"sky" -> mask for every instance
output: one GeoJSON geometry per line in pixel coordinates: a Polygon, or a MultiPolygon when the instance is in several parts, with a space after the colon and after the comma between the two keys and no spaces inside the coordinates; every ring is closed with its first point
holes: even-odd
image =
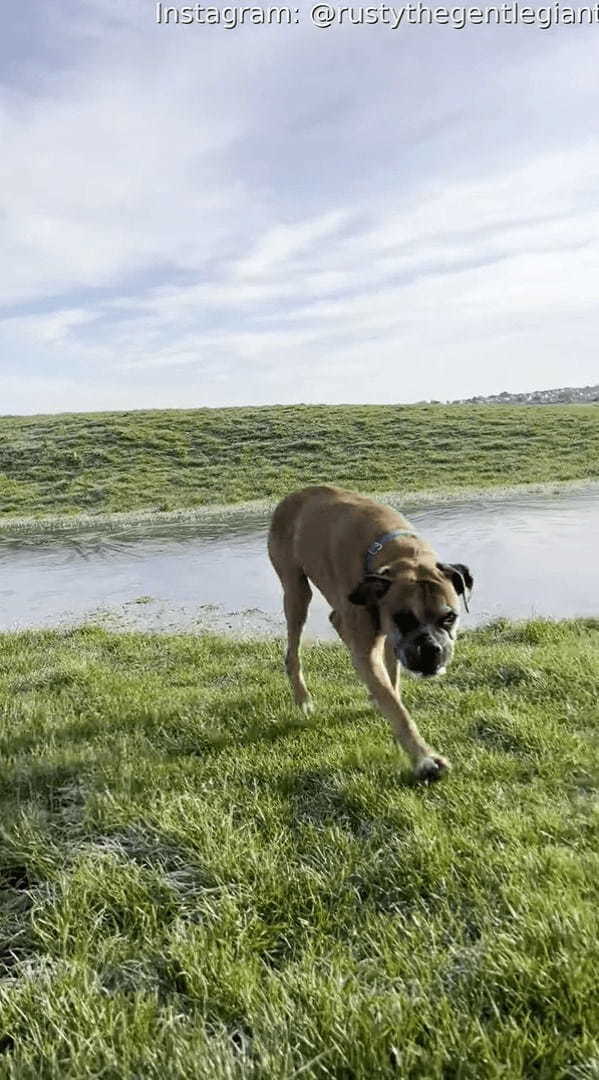
{"type": "Polygon", "coordinates": [[[4,10],[0,49],[0,414],[309,402],[407,402],[599,382],[599,76],[596,26],[469,26],[338,26],[317,30],[303,7],[297,26],[157,25],[154,0],[29,0],[4,10]]]}

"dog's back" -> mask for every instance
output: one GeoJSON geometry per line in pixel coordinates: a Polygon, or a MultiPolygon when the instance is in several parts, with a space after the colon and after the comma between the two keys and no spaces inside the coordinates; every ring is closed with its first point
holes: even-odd
{"type": "Polygon", "coordinates": [[[302,518],[312,517],[312,513],[322,511],[327,506],[339,501],[340,496],[347,494],[341,489],[324,485],[306,487],[284,497],[274,510],[271,520],[268,541],[269,552],[272,558],[272,549],[276,550],[284,544],[287,549],[295,547],[294,541],[302,518]]]}
{"type": "Polygon", "coordinates": [[[364,495],[333,486],[321,485],[307,487],[285,497],[277,506],[272,517],[268,542],[268,548],[271,560],[280,575],[292,569],[301,570],[322,588],[321,581],[337,574],[341,566],[351,580],[358,579],[362,572],[364,552],[374,538],[390,530],[404,527],[409,524],[399,512],[364,495]]]}

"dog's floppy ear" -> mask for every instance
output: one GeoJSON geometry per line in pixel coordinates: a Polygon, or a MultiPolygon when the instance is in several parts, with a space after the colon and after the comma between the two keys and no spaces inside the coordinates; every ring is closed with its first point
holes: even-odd
{"type": "Polygon", "coordinates": [[[468,596],[472,591],[474,582],[472,575],[469,569],[466,565],[460,563],[456,564],[437,563],[437,567],[444,575],[450,579],[456,592],[459,596],[463,596],[466,610],[468,610],[468,596]]]}
{"type": "Polygon", "coordinates": [[[392,579],[381,574],[373,573],[367,573],[347,599],[356,605],[369,606],[375,605],[387,591],[391,583],[392,579]]]}

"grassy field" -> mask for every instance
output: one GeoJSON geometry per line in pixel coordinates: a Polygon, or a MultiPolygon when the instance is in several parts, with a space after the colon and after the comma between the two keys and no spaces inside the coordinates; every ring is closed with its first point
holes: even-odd
{"type": "Polygon", "coordinates": [[[599,621],[499,624],[464,636],[450,674],[437,684],[408,683],[405,693],[429,739],[455,762],[452,777],[433,788],[413,788],[382,721],[371,711],[340,647],[319,645],[305,651],[308,677],[320,708],[316,718],[301,721],[290,708],[278,644],[183,636],[119,635],[93,629],[0,636],[0,736],[2,791],[0,882],[0,1076],[14,1078],[191,1078],[252,1080],[409,1078],[590,1080],[599,1076],[599,714],[599,621]]]}
{"type": "Polygon", "coordinates": [[[330,482],[372,492],[445,491],[458,488],[599,478],[599,406],[487,407],[486,406],[299,406],[0,418],[0,515],[26,516],[61,513],[129,511],[150,508],[164,510],[269,498],[310,483],[330,482]]]}

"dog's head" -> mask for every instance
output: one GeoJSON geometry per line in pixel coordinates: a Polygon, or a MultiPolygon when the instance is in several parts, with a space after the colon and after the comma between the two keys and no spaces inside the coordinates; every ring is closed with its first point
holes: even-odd
{"type": "Polygon", "coordinates": [[[432,563],[407,576],[392,577],[385,572],[385,568],[376,573],[367,573],[348,599],[353,603],[367,607],[380,627],[381,632],[387,635],[402,666],[413,673],[427,677],[442,674],[452,657],[459,621],[459,598],[463,596],[465,603],[473,587],[473,579],[468,567],[462,564],[432,563]]]}

